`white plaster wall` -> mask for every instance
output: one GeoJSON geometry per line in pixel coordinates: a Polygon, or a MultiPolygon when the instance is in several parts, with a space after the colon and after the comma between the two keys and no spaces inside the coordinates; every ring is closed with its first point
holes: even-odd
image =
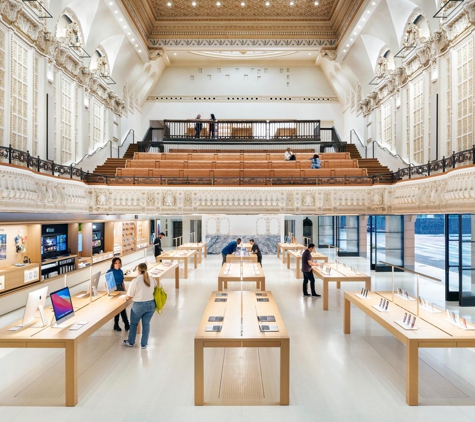
{"type": "Polygon", "coordinates": [[[284,227],[284,215],[202,215],[202,233],[203,239],[208,235],[221,235],[254,236],[259,234],[280,235],[281,237],[284,227]],[[267,221],[278,222],[278,224],[270,224],[270,228],[269,233],[262,233],[262,225],[265,223],[261,220],[267,221]]]}

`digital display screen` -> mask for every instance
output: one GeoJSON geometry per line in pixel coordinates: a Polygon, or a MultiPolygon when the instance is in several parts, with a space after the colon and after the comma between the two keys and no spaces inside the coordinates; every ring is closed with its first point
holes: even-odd
{"type": "Polygon", "coordinates": [[[100,240],[101,238],[101,232],[97,231],[94,231],[92,236],[92,240],[100,240]]]}
{"type": "Polygon", "coordinates": [[[56,321],[60,321],[61,319],[74,312],[71,299],[70,293],[68,287],[62,289],[55,292],[51,293],[50,297],[56,321]]]}
{"type": "Polygon", "coordinates": [[[99,239],[97,240],[93,240],[92,243],[92,247],[95,248],[101,247],[101,240],[99,239]]]}
{"type": "Polygon", "coordinates": [[[44,236],[43,239],[43,247],[44,253],[56,252],[57,250],[57,236],[55,235],[53,236],[44,236]]]}
{"type": "Polygon", "coordinates": [[[105,275],[105,280],[107,289],[109,292],[117,290],[116,289],[116,284],[114,276],[112,272],[107,272],[105,275]]]}
{"type": "Polygon", "coordinates": [[[57,249],[58,251],[62,252],[67,250],[67,235],[65,234],[59,234],[61,235],[57,235],[57,249]]]}

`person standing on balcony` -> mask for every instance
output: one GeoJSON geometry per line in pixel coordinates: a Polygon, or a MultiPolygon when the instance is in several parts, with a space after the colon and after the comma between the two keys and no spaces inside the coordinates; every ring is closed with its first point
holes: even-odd
{"type": "Polygon", "coordinates": [[[318,154],[314,154],[314,156],[308,160],[311,160],[311,169],[320,169],[321,167],[321,161],[319,158],[318,154]]]}
{"type": "Polygon", "coordinates": [[[215,138],[216,123],[216,119],[214,114],[211,114],[209,124],[209,138],[215,138]]]}
{"type": "Polygon", "coordinates": [[[290,147],[288,147],[285,153],[285,161],[295,161],[296,159],[296,158],[290,147]]]}
{"type": "Polygon", "coordinates": [[[196,118],[195,129],[195,138],[200,138],[200,133],[202,129],[201,115],[199,113],[196,118]]]}

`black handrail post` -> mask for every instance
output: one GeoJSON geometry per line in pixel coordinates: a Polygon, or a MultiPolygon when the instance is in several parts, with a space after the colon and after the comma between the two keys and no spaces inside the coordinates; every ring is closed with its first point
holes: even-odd
{"type": "Polygon", "coordinates": [[[455,168],[455,151],[453,151],[452,158],[452,168],[455,168]]]}
{"type": "Polygon", "coordinates": [[[442,169],[444,173],[446,169],[446,160],[445,156],[443,156],[442,163],[442,169]]]}
{"type": "Polygon", "coordinates": [[[110,139],[109,143],[110,141],[110,158],[112,158],[112,142],[110,139]]]}
{"type": "Polygon", "coordinates": [[[13,145],[9,144],[9,149],[8,147],[9,155],[9,164],[13,163],[12,162],[12,146],[13,145]]]}
{"type": "Polygon", "coordinates": [[[365,159],[367,159],[367,145],[364,146],[365,150],[365,159]]]}
{"type": "Polygon", "coordinates": [[[52,174],[54,177],[54,159],[52,162],[52,174]]]}
{"type": "Polygon", "coordinates": [[[70,177],[72,180],[73,176],[73,166],[71,163],[70,168],[70,177]]]}
{"type": "Polygon", "coordinates": [[[133,185],[137,184],[136,183],[136,179],[134,174],[133,179],[133,185]]]}
{"type": "Polygon", "coordinates": [[[26,159],[27,163],[27,168],[30,168],[30,154],[28,149],[27,151],[27,161],[26,159]]]}
{"type": "Polygon", "coordinates": [[[86,176],[86,182],[89,183],[89,171],[87,171],[86,176]]]}
{"type": "Polygon", "coordinates": [[[475,164],[475,145],[473,145],[472,148],[472,164],[475,164]]]}
{"type": "Polygon", "coordinates": [[[41,159],[40,161],[40,156],[38,156],[37,159],[37,171],[40,172],[40,163],[41,159]]]}
{"type": "Polygon", "coordinates": [[[372,157],[374,160],[375,156],[375,142],[373,139],[372,144],[372,153],[373,157],[372,157]]]}

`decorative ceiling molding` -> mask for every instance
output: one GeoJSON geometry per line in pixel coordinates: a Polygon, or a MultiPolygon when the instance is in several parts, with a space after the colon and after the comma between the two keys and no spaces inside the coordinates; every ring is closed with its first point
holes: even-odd
{"type": "Polygon", "coordinates": [[[235,60],[253,60],[266,59],[286,56],[298,53],[295,51],[231,51],[188,51],[188,53],[200,56],[208,57],[213,58],[235,60]]]}
{"type": "Polygon", "coordinates": [[[265,47],[285,47],[290,48],[301,47],[299,48],[314,47],[333,46],[337,40],[310,39],[301,39],[299,40],[291,39],[210,39],[149,39],[149,44],[155,47],[235,47],[233,48],[246,47],[258,48],[265,47]]]}
{"type": "Polygon", "coordinates": [[[475,167],[470,166],[433,176],[403,181],[393,185],[355,186],[295,186],[248,187],[156,186],[122,186],[88,185],[82,182],[37,173],[31,170],[10,165],[0,165],[0,207],[5,212],[44,213],[54,209],[56,213],[123,214],[147,214],[154,215],[158,213],[187,215],[199,213],[206,214],[247,214],[250,210],[257,214],[338,215],[361,214],[401,214],[472,213],[475,205],[475,167]]]}
{"type": "Polygon", "coordinates": [[[149,96],[146,101],[165,102],[173,101],[194,102],[196,101],[201,102],[254,102],[258,101],[263,102],[306,102],[304,103],[313,102],[339,102],[338,97],[315,97],[267,96],[237,96],[233,95],[213,96],[189,96],[170,95],[166,96],[149,96]]]}

